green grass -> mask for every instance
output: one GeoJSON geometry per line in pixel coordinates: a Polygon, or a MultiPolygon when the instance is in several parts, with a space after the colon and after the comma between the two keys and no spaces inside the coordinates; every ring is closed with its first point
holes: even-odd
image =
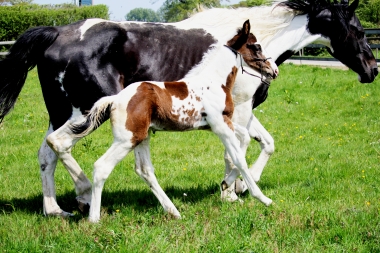
{"type": "MultiPolygon", "coordinates": [[[[267,101],[256,110],[255,114],[274,137],[277,149],[265,169],[259,185],[264,193],[274,200],[274,205],[266,207],[248,195],[242,196],[244,204],[220,202],[219,184],[224,173],[223,146],[212,133],[199,131],[183,133],[157,133],[151,140],[153,162],[159,182],[181,213],[182,220],[174,220],[165,214],[153,194],[133,170],[133,155],[129,155],[122,163],[117,166],[107,181],[103,193],[101,223],[92,225],[76,209],[75,193],[70,177],[60,163],[55,174],[58,204],[65,210],[75,213],[75,217],[68,219],[42,216],[42,198],[37,151],[47,129],[48,119],[35,70],[31,71],[15,108],[0,127],[0,252],[380,252],[380,193],[379,186],[380,130],[379,126],[380,102],[380,78],[371,84],[360,84],[352,71],[347,71],[304,66],[286,65],[280,67],[280,78],[272,83],[267,101]]],[[[91,179],[93,163],[106,151],[112,140],[108,122],[97,131],[76,145],[72,153],[91,179]]],[[[259,153],[259,146],[253,141],[247,153],[247,160],[251,165],[259,153]]]]}

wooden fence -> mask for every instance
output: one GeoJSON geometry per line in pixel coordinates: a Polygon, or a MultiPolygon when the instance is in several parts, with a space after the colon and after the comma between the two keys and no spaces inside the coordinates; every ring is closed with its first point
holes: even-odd
{"type": "MultiPolygon", "coordinates": [[[[374,55],[378,62],[380,61],[379,58],[379,53],[380,43],[379,45],[380,37],[380,29],[378,28],[367,28],[369,29],[364,29],[369,45],[371,49],[375,49],[375,51],[374,55]]],[[[298,56],[295,55],[291,57],[292,59],[313,60],[324,60],[324,61],[328,60],[333,61],[338,61],[334,58],[325,58],[309,56],[305,57],[304,54],[304,48],[303,48],[298,52],[298,56]]],[[[326,47],[324,45],[316,44],[311,44],[305,47],[306,48],[322,48],[326,47]]]]}

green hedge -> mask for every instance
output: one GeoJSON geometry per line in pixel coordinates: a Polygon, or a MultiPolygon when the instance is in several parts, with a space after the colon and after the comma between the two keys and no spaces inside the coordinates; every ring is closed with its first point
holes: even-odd
{"type": "Polygon", "coordinates": [[[68,24],[87,18],[98,18],[109,19],[108,11],[108,7],[104,5],[85,6],[79,7],[67,4],[61,5],[45,5],[29,4],[31,5],[1,6],[0,7],[0,41],[9,41],[16,40],[19,35],[29,28],[39,26],[56,26],[68,24]]]}

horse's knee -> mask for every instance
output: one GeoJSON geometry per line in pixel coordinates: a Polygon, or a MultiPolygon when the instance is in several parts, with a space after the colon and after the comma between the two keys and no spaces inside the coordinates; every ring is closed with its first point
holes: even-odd
{"type": "Polygon", "coordinates": [[[270,138],[266,138],[265,143],[264,149],[265,151],[268,155],[272,155],[273,154],[275,150],[274,140],[270,135],[270,138]]]}

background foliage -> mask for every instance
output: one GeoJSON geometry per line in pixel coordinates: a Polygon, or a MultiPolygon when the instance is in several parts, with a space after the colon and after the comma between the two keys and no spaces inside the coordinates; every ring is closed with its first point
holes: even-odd
{"type": "Polygon", "coordinates": [[[109,18],[108,11],[108,7],[104,5],[85,6],[79,7],[70,4],[54,5],[21,4],[23,5],[5,6],[0,6],[0,41],[9,41],[17,39],[18,36],[30,27],[41,26],[55,26],[68,24],[80,20],[88,18],[102,18],[107,19],[109,18]]]}

